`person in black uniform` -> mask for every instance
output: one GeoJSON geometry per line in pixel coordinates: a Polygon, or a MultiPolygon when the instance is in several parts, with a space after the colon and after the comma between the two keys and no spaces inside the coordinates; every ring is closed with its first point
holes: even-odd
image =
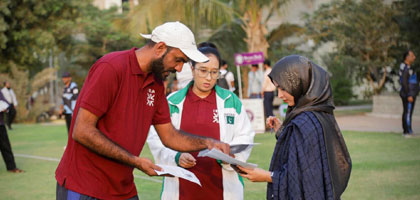
{"type": "Polygon", "coordinates": [[[4,119],[4,113],[8,108],[8,104],[2,93],[0,91],[0,144],[0,150],[3,158],[6,165],[7,171],[13,173],[20,173],[24,172],[24,171],[16,167],[16,165],[10,143],[5,125],[4,119]]]}
{"type": "Polygon", "coordinates": [[[416,98],[419,92],[419,84],[415,70],[411,66],[414,62],[416,58],[413,51],[410,50],[403,54],[403,63],[401,63],[399,72],[400,78],[401,89],[400,90],[400,96],[402,100],[403,104],[403,113],[402,117],[403,131],[403,135],[408,137],[412,136],[413,132],[412,127],[412,116],[414,109],[416,98]]]}

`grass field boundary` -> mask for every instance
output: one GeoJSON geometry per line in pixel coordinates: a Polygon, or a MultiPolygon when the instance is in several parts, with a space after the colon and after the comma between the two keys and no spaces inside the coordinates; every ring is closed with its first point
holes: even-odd
{"type": "MultiPolygon", "coordinates": [[[[46,157],[33,155],[23,154],[14,154],[16,158],[17,157],[28,158],[41,160],[48,161],[59,162],[60,160],[61,159],[55,158],[46,157]]],[[[161,180],[150,177],[138,175],[134,175],[135,178],[137,178],[154,182],[159,183],[163,182],[161,180]]]]}
{"type": "Polygon", "coordinates": [[[17,157],[30,158],[35,159],[49,161],[53,161],[58,162],[61,160],[57,158],[53,158],[47,157],[39,156],[24,154],[13,154],[17,157]]]}

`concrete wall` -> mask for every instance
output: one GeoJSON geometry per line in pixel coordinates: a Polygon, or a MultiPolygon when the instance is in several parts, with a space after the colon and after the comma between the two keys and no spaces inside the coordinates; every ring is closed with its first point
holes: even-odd
{"type": "MultiPolygon", "coordinates": [[[[394,93],[396,94],[378,95],[373,97],[373,107],[371,115],[386,116],[390,117],[401,118],[402,112],[403,114],[403,108],[402,101],[399,95],[400,94],[394,93]]],[[[416,98],[415,108],[413,114],[413,118],[420,119],[420,98],[416,98]]]]}

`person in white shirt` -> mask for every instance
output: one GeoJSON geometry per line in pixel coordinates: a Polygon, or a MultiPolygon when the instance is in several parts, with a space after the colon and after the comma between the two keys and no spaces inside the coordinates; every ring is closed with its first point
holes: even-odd
{"type": "Polygon", "coordinates": [[[16,107],[18,104],[15,93],[11,87],[11,85],[8,81],[4,81],[4,86],[1,91],[3,95],[9,104],[9,106],[6,116],[7,114],[7,119],[6,124],[10,131],[12,129],[11,125],[13,122],[16,116],[16,107]]]}
{"type": "Polygon", "coordinates": [[[263,74],[261,70],[259,69],[258,65],[253,65],[252,64],[251,69],[248,74],[248,97],[251,98],[261,98],[262,85],[263,79],[263,74]]]}
{"type": "Polygon", "coordinates": [[[228,66],[227,62],[226,61],[222,59],[221,62],[221,66],[220,73],[221,71],[221,76],[225,78],[228,84],[230,92],[234,92],[236,88],[235,89],[234,79],[235,81],[234,76],[232,72],[227,70],[228,66]]]}
{"type": "Polygon", "coordinates": [[[268,75],[271,71],[271,62],[269,59],[265,59],[264,64],[264,80],[262,86],[262,93],[261,93],[263,98],[264,108],[266,118],[268,118],[270,116],[274,116],[273,112],[273,108],[274,92],[276,89],[276,88],[269,77],[268,76],[268,75]]]}

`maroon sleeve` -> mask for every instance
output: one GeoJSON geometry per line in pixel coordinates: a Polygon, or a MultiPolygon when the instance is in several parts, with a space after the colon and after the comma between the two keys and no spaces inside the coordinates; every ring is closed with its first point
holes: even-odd
{"type": "Polygon", "coordinates": [[[165,96],[164,90],[160,90],[160,91],[157,107],[153,117],[152,122],[153,125],[160,124],[170,123],[171,121],[170,117],[169,108],[167,100],[165,96]]]}
{"type": "Polygon", "coordinates": [[[119,82],[118,79],[118,75],[111,65],[107,63],[98,63],[89,73],[87,82],[84,85],[82,91],[83,95],[81,99],[81,103],[80,107],[84,108],[91,112],[99,118],[107,112],[112,105],[115,97],[117,95],[119,82]]]}

